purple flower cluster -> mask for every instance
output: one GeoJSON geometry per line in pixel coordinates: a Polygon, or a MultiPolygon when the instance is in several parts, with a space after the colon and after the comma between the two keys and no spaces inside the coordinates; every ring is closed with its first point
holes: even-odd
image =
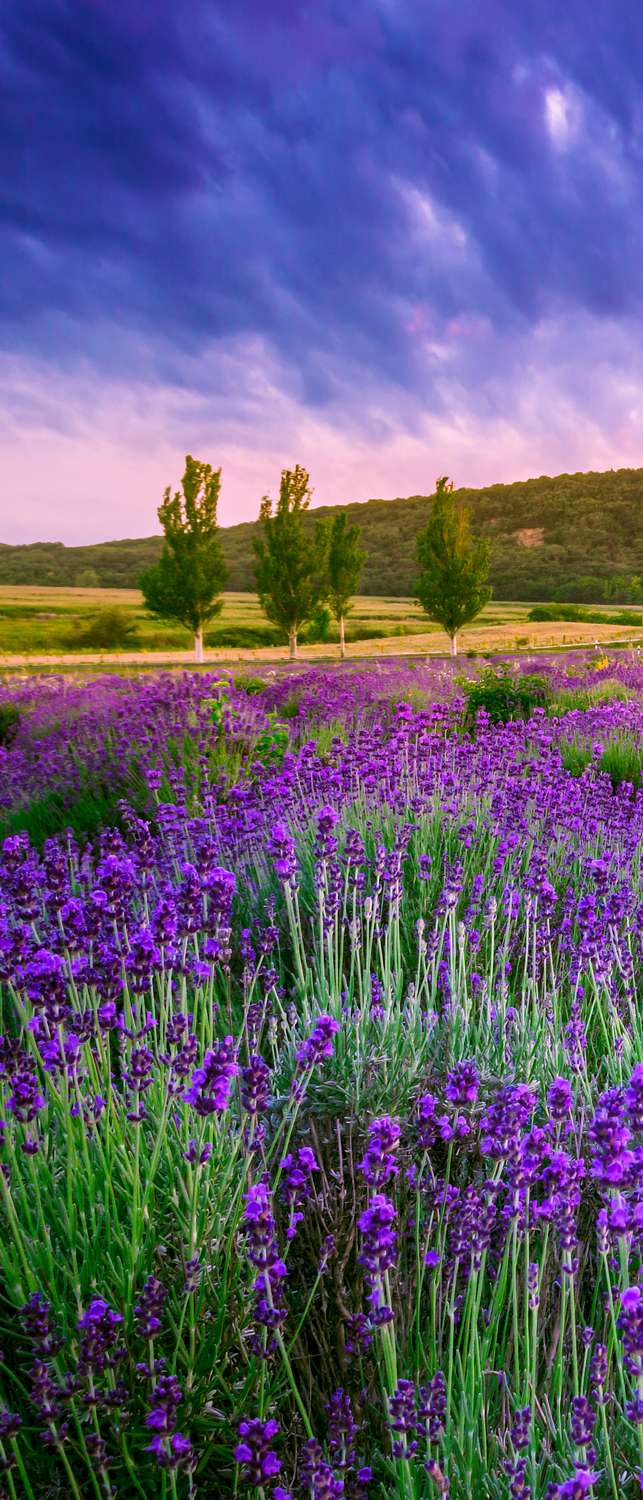
{"type": "Polygon", "coordinates": [[[207,1052],[201,1066],[193,1072],[190,1084],[184,1095],[185,1100],[191,1105],[199,1116],[204,1117],[214,1114],[221,1114],[228,1107],[232,1085],[239,1072],[236,1046],[231,1036],[226,1036],[218,1048],[207,1052]]]}
{"type": "Polygon", "coordinates": [[[243,1222],[248,1257],[257,1272],[254,1284],[254,1317],[256,1324],[268,1331],[263,1343],[255,1334],[252,1347],[260,1357],[272,1352],[275,1346],[272,1332],[280,1327],[286,1315],[286,1308],[282,1300],[282,1284],[288,1270],[277,1246],[276,1227],[269,1186],[263,1179],[248,1188],[246,1193],[243,1222]]]}
{"type": "Polygon", "coordinates": [[[151,1408],[146,1418],[146,1426],[153,1434],[148,1447],[160,1468],[167,1471],[177,1471],[192,1472],[197,1462],[189,1439],[177,1429],[178,1408],[184,1396],[175,1375],[161,1375],[153,1389],[151,1397],[151,1408]]]}
{"type": "MultiPolygon", "coordinates": [[[[256,696],[211,678],[69,687],[78,741],[56,728],[66,712],[62,685],[16,688],[33,717],[1,757],[0,804],[12,809],[51,783],[67,808],[92,777],[140,796],[85,845],[69,833],[34,848],[23,833],[4,840],[0,856],[0,1204],[7,1339],[15,1337],[20,1385],[1,1366],[0,1461],[34,1466],[34,1494],[70,1485],[127,1489],[133,1464],[146,1487],[157,1464],[173,1490],[191,1492],[198,1433],[204,1488],[261,1487],[270,1499],[361,1500],[408,1465],[414,1492],[459,1496],[487,1463],[486,1487],[515,1499],[582,1496],[632,1482],[642,1418],[643,1068],[636,1017],[641,988],[643,793],[599,769],[604,746],[642,734],[643,708],[633,700],[462,733],[457,682],[448,679],[448,703],[395,704],[401,685],[429,686],[430,673],[391,669],[277,679],[256,696]],[[287,750],[262,767],[253,752],[268,710],[289,694],[299,701],[287,750]],[[238,1427],[237,1476],[212,1472],[251,1398],[258,1414],[238,1427]],[[310,729],[339,712],[347,730],[322,751],[310,729]],[[591,759],[580,777],[565,769],[565,745],[588,742],[591,759]],[[243,772],[231,782],[223,754],[233,729],[243,772]],[[314,1412],[328,1432],[304,1442],[302,1410],[314,1412]],[[37,1284],[16,1328],[15,1305],[37,1284]]],[[[617,682],[642,685],[640,664],[616,664],[617,682]]],[[[563,686],[563,667],[545,668],[563,686]]]]}

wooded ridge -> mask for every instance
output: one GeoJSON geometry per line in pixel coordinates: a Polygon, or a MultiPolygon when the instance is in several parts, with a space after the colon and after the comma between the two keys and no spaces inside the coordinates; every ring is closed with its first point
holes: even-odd
{"type": "MultiPolygon", "coordinates": [[[[643,574],[643,468],[558,475],[455,492],[470,505],[474,527],[492,540],[491,581],[497,599],[549,600],[561,593],[570,598],[599,598],[607,582],[606,598],[632,594],[632,582],[643,574]]],[[[0,584],[101,585],[107,587],[136,587],[141,570],[158,560],[162,543],[161,535],[73,547],[54,542],[18,546],[0,544],[0,584]]],[[[430,502],[425,495],[388,500],[374,499],[341,507],[319,506],[307,514],[306,525],[342,507],[362,530],[362,542],[367,554],[360,591],[369,595],[411,595],[417,573],[414,539],[428,518],[430,502]]],[[[231,590],[254,589],[252,543],[255,522],[221,528],[221,539],[229,574],[226,587],[231,590]]]]}

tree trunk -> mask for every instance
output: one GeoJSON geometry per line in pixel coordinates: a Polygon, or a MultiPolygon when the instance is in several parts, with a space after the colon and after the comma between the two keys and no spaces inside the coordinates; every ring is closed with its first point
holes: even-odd
{"type": "Polygon", "coordinates": [[[292,627],[289,632],[289,660],[297,660],[297,627],[292,627]]]}
{"type": "Polygon", "coordinates": [[[450,639],[450,643],[451,655],[456,658],[457,654],[457,635],[455,632],[450,639]]]}
{"type": "Polygon", "coordinates": [[[340,615],[339,622],[339,632],[340,654],[340,659],[344,660],[346,655],[345,642],[345,628],[344,617],[340,615]]]}
{"type": "Polygon", "coordinates": [[[204,659],[203,648],[203,630],[202,626],[194,632],[194,657],[196,663],[202,663],[204,659]]]}

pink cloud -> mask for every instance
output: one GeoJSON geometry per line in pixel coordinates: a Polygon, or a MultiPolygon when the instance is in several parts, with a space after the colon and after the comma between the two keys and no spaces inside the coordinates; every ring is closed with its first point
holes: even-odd
{"type": "Polygon", "coordinates": [[[14,359],[0,363],[0,410],[2,414],[3,498],[0,504],[0,541],[61,540],[73,544],[157,532],[157,510],[165,485],[178,483],[186,451],[223,466],[221,524],[255,519],[263,493],[277,490],[281,468],[301,461],[310,469],[315,505],[429,492],[437,473],[449,472],[457,483],[475,486],[564,471],[637,465],[643,461],[642,390],[638,348],[624,347],[624,335],[575,320],[573,333],[566,323],[541,326],[524,350],[511,344],[505,377],[486,377],[476,338],[460,330],[468,358],[481,362],[480,372],[450,359],[439,384],[427,387],[426,409],[405,414],[403,391],[353,380],[323,412],[310,410],[294,393],[294,384],[257,341],[213,350],[211,359],[187,371],[186,387],[105,381],[86,368],[55,377],[46,364],[14,359]],[[568,359],[572,346],[583,370],[582,383],[574,387],[568,359]],[[213,370],[224,377],[218,394],[212,390],[213,370]]]}

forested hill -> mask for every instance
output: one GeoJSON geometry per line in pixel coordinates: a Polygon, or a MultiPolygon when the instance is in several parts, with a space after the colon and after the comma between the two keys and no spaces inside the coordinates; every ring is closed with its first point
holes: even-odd
{"type": "MultiPolygon", "coordinates": [[[[570,597],[598,598],[607,579],[643,575],[643,469],[625,469],[546,477],[476,490],[457,491],[469,503],[476,528],[492,540],[491,576],[496,598],[550,599],[562,591],[570,597]]],[[[161,546],[160,536],[73,548],[56,542],[14,546],[0,544],[0,583],[135,587],[141,569],[157,559],[161,546]]],[[[373,594],[410,595],[416,573],[415,536],[428,517],[430,506],[426,496],[348,504],[349,517],[360,524],[367,555],[361,591],[373,594]]],[[[234,590],[253,589],[252,546],[253,522],[222,529],[223,546],[230,572],[227,587],[234,590]]],[[[321,507],[310,513],[310,520],[330,513],[333,507],[321,507]]]]}

